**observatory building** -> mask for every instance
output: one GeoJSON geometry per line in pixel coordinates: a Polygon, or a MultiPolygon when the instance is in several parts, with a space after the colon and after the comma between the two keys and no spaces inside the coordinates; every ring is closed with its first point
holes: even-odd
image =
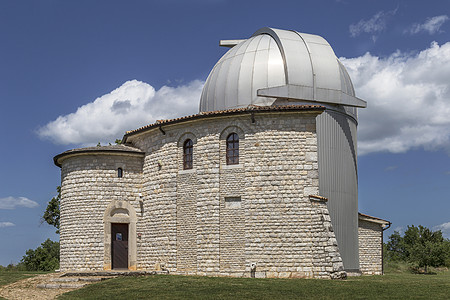
{"type": "Polygon", "coordinates": [[[198,114],[169,120],[163,120],[126,133],[120,145],[74,149],[55,156],[54,163],[61,168],[62,178],[61,219],[60,226],[61,270],[165,270],[170,273],[227,276],[345,278],[347,273],[382,274],[382,230],[389,225],[388,221],[358,213],[357,148],[356,140],[357,108],[366,108],[366,102],[356,97],[349,75],[325,39],[320,36],[264,27],[247,39],[221,41],[221,45],[231,48],[214,66],[203,88],[198,114]]]}

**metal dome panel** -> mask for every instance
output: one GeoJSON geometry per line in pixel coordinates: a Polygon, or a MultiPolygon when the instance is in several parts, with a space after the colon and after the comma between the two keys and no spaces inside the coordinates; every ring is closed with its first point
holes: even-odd
{"type": "Polygon", "coordinates": [[[285,85],[284,64],[282,57],[276,42],[267,35],[260,35],[239,43],[227,52],[214,67],[209,76],[203,90],[200,103],[200,111],[208,111],[221,110],[231,108],[245,107],[250,104],[261,105],[271,105],[275,99],[257,96],[256,90],[270,86],[274,86],[285,85]]]}
{"type": "MultiPolygon", "coordinates": [[[[277,98],[297,101],[302,100],[358,107],[365,107],[367,102],[355,97],[352,83],[345,68],[339,61],[327,41],[320,36],[278,29],[262,28],[256,32],[247,40],[236,40],[236,45],[225,54],[213,68],[205,84],[200,102],[200,111],[210,111],[242,107],[250,105],[272,105],[277,98]]],[[[222,43],[228,47],[233,44],[226,42],[222,43]]]]}

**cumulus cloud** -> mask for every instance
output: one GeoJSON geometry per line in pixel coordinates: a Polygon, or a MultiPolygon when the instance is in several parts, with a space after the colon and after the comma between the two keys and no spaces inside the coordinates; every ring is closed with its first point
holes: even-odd
{"type": "MultiPolygon", "coordinates": [[[[354,58],[340,58],[351,76],[358,97],[368,101],[368,107],[359,111],[358,154],[362,155],[374,152],[388,152],[399,153],[418,148],[429,150],[446,150],[450,155],[450,80],[450,42],[442,45],[433,42],[428,49],[415,53],[398,51],[386,57],[380,57],[369,54],[354,58]]],[[[118,88],[78,108],[76,112],[61,116],[39,129],[38,134],[58,144],[94,145],[98,142],[110,142],[121,137],[125,131],[135,129],[160,119],[172,118],[197,113],[203,81],[194,81],[182,86],[174,87],[164,86],[158,90],[144,82],[133,80],[126,82],[118,88]]]]}
{"type": "Polygon", "coordinates": [[[430,18],[428,18],[425,22],[421,24],[417,23],[412,25],[409,29],[405,31],[406,33],[415,34],[422,32],[427,32],[430,34],[434,34],[441,31],[440,29],[443,24],[449,20],[449,17],[446,15],[439,15],[441,16],[437,16],[430,18]]]}
{"type": "Polygon", "coordinates": [[[38,206],[38,203],[25,197],[16,197],[8,196],[10,197],[0,198],[0,209],[15,209],[16,207],[20,207],[33,208],[38,206]]]}
{"type": "Polygon", "coordinates": [[[433,226],[433,230],[441,230],[442,233],[445,238],[449,238],[450,240],[450,222],[446,222],[446,223],[441,224],[434,227],[433,226]]]}
{"type": "Polygon", "coordinates": [[[389,18],[396,14],[397,9],[394,10],[385,12],[386,11],[380,11],[373,16],[367,20],[362,19],[358,23],[349,25],[349,29],[351,37],[355,37],[361,35],[359,34],[365,33],[372,34],[373,41],[375,41],[377,37],[376,33],[377,34],[385,30],[388,22],[389,18]]]}
{"type": "Polygon", "coordinates": [[[15,224],[10,222],[0,222],[0,228],[9,227],[15,226],[15,224]]]}
{"type": "Polygon", "coordinates": [[[98,98],[93,101],[78,108],[76,112],[61,116],[42,127],[38,130],[38,134],[41,138],[48,139],[57,144],[93,145],[99,142],[110,142],[122,137],[127,130],[132,130],[151,123],[159,119],[165,119],[198,113],[198,104],[204,82],[196,80],[182,86],[174,87],[164,86],[157,90],[149,84],[135,80],[126,82],[115,90],[98,98]]]}
{"type": "Polygon", "coordinates": [[[387,57],[378,57],[367,53],[362,56],[354,58],[341,58],[351,77],[358,97],[368,101],[368,107],[359,111],[358,144],[358,154],[366,154],[372,152],[387,151],[395,153],[405,152],[414,148],[422,148],[426,150],[432,150],[445,149],[450,155],[450,80],[450,41],[440,46],[434,41],[430,47],[418,53],[403,53],[398,51],[387,57]]]}

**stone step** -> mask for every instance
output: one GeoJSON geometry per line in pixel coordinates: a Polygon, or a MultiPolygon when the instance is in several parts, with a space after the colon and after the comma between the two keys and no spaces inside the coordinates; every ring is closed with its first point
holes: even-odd
{"type": "Polygon", "coordinates": [[[115,277],[110,276],[108,277],[64,277],[52,278],[50,279],[50,283],[46,283],[38,284],[36,288],[58,289],[63,288],[71,289],[75,289],[83,287],[91,283],[98,282],[109,279],[113,278],[115,277]]]}
{"type": "Polygon", "coordinates": [[[63,277],[90,277],[95,276],[106,277],[129,276],[143,276],[150,275],[165,274],[169,274],[169,272],[167,271],[131,271],[127,270],[123,271],[119,270],[114,270],[110,271],[88,271],[72,272],[68,272],[60,276],[63,277]]]}
{"type": "Polygon", "coordinates": [[[49,281],[54,282],[76,282],[80,281],[89,282],[97,282],[113,278],[111,277],[80,277],[82,278],[74,277],[61,277],[57,278],[53,278],[49,281]]]}
{"type": "Polygon", "coordinates": [[[97,277],[93,278],[93,277],[88,278],[90,277],[84,278],[86,277],[77,278],[80,280],[78,281],[91,282],[97,282],[107,280],[112,278],[114,277],[97,277]]]}
{"type": "Polygon", "coordinates": [[[61,277],[57,278],[53,278],[49,281],[54,282],[77,282],[81,279],[77,278],[61,277]]]}
{"type": "Polygon", "coordinates": [[[70,284],[72,283],[47,283],[43,284],[39,284],[38,283],[37,288],[56,289],[61,289],[59,288],[66,289],[64,288],[70,289],[74,289],[81,288],[87,285],[86,283],[70,284]]]}

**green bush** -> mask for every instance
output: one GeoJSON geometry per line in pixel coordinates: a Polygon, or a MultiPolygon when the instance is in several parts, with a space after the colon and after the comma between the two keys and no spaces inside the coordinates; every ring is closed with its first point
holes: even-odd
{"type": "Polygon", "coordinates": [[[24,271],[26,270],[24,265],[19,263],[20,264],[15,265],[11,263],[10,264],[5,267],[5,266],[0,265],[0,272],[13,272],[24,271]]]}
{"type": "Polygon", "coordinates": [[[26,251],[26,255],[24,256],[19,264],[23,266],[28,271],[53,271],[59,268],[59,259],[60,253],[59,242],[54,242],[49,239],[42,243],[39,247],[34,250],[30,249],[26,251]]]}

